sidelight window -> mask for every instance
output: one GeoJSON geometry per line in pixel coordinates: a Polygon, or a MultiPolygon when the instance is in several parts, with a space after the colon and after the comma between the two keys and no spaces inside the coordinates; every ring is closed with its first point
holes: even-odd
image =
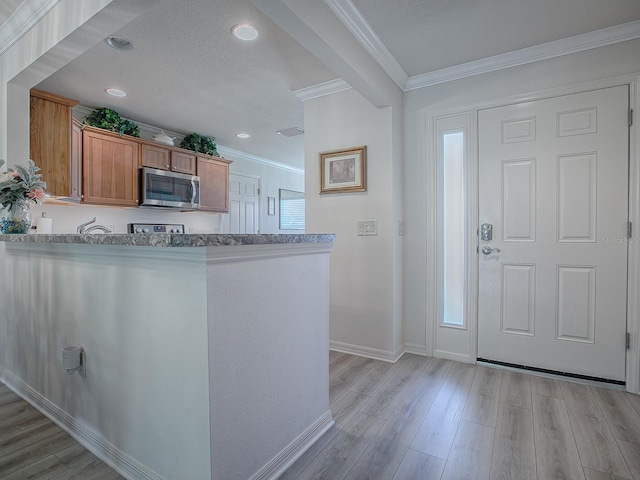
{"type": "Polygon", "coordinates": [[[465,252],[464,240],[465,222],[464,155],[464,131],[446,133],[442,134],[442,170],[444,175],[443,182],[443,257],[443,324],[459,326],[464,326],[464,305],[465,301],[464,286],[465,270],[464,266],[465,252]]]}

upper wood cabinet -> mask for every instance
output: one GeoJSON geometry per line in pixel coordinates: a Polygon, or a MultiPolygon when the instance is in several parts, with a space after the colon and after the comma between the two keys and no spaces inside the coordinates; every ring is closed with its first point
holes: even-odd
{"type": "Polygon", "coordinates": [[[196,155],[190,153],[156,145],[149,143],[141,143],[141,166],[165,170],[194,175],[196,174],[196,155]]]}
{"type": "Polygon", "coordinates": [[[184,152],[180,152],[173,150],[171,153],[171,170],[180,173],[190,174],[195,175],[197,170],[196,163],[196,155],[184,152]]]}
{"type": "Polygon", "coordinates": [[[80,148],[80,144],[77,140],[72,143],[72,109],[78,102],[74,100],[45,92],[33,88],[30,93],[30,157],[41,170],[43,178],[47,185],[46,190],[49,195],[70,197],[79,201],[81,196],[80,171],[81,166],[79,152],[73,148],[80,148]]]}
{"type": "Polygon", "coordinates": [[[226,213],[229,209],[229,193],[228,189],[229,181],[229,165],[230,161],[216,157],[205,157],[197,156],[197,174],[200,178],[200,198],[201,210],[212,211],[226,213]]]}
{"type": "Polygon", "coordinates": [[[139,183],[138,178],[140,145],[136,139],[125,136],[121,137],[117,134],[85,126],[83,133],[83,181],[84,203],[126,206],[137,206],[139,202],[139,183]]]}
{"type": "Polygon", "coordinates": [[[141,144],[141,166],[165,170],[169,170],[170,166],[170,151],[169,149],[153,145],[145,144],[141,144]]]}

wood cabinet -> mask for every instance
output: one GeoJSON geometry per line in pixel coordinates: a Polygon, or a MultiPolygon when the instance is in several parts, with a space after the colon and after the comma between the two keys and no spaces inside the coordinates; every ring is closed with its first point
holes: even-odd
{"type": "Polygon", "coordinates": [[[84,125],[72,118],[72,107],[79,103],[74,100],[33,89],[31,93],[30,156],[41,170],[48,194],[90,204],[125,206],[137,206],[139,202],[139,167],[143,166],[200,176],[201,180],[200,202],[202,210],[216,212],[229,212],[228,176],[230,160],[202,155],[175,147],[159,145],[147,140],[143,140],[84,125]]]}
{"type": "Polygon", "coordinates": [[[229,183],[229,165],[230,161],[216,157],[209,157],[197,156],[197,174],[200,178],[200,198],[201,210],[212,211],[226,213],[229,209],[229,193],[228,189],[229,183]]]}
{"type": "Polygon", "coordinates": [[[69,197],[74,200],[80,202],[82,198],[82,140],[83,136],[82,131],[82,124],[74,118],[72,121],[71,144],[71,189],[69,197]]]}
{"type": "Polygon", "coordinates": [[[141,166],[165,170],[169,170],[180,173],[196,175],[196,155],[181,151],[148,143],[141,143],[141,166]]]}
{"type": "Polygon", "coordinates": [[[85,126],[83,133],[83,181],[84,203],[125,206],[137,206],[139,202],[139,184],[138,177],[140,144],[135,138],[125,136],[121,137],[117,134],[85,126]]]}
{"type": "Polygon", "coordinates": [[[33,88],[30,93],[30,157],[41,170],[43,178],[47,185],[46,192],[53,196],[64,196],[79,201],[81,197],[81,171],[80,152],[77,148],[81,148],[75,128],[72,123],[72,109],[78,102],[74,100],[45,92],[33,88]]]}
{"type": "Polygon", "coordinates": [[[191,154],[184,152],[180,152],[173,150],[171,153],[171,170],[180,173],[190,174],[195,175],[197,170],[196,158],[196,154],[191,154]]]}
{"type": "Polygon", "coordinates": [[[158,146],[146,144],[141,144],[141,166],[165,170],[170,169],[170,151],[169,149],[158,146]]]}

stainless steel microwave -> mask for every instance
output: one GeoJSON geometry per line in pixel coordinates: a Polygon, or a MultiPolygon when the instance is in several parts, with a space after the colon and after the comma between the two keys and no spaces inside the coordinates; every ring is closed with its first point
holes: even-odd
{"type": "Polygon", "coordinates": [[[140,169],[141,175],[141,206],[146,206],[169,207],[187,209],[196,209],[200,208],[200,178],[201,177],[144,167],[140,169]]]}

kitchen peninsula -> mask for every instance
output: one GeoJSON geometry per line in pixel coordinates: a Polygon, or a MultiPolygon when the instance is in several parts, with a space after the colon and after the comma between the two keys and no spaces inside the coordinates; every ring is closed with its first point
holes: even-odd
{"type": "Polygon", "coordinates": [[[0,330],[0,379],[41,409],[127,477],[151,479],[237,480],[274,478],[333,424],[328,402],[328,266],[335,235],[261,235],[100,234],[94,235],[0,235],[0,290],[4,295],[0,330]],[[61,347],[77,344],[84,348],[85,364],[82,374],[68,375],[61,365],[61,347]]]}

